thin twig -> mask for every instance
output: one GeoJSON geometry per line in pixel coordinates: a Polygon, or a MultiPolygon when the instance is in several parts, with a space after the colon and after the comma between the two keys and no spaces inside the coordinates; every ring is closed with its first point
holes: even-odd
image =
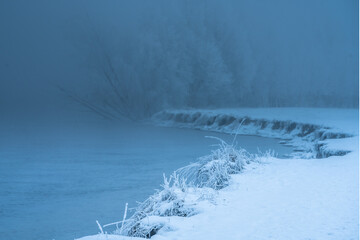
{"type": "Polygon", "coordinates": [[[103,230],[99,222],[98,221],[97,219],[96,222],[101,233],[102,234],[104,234],[103,230]]]}
{"type": "Polygon", "coordinates": [[[126,203],[125,208],[125,210],[122,223],[120,230],[121,233],[123,230],[124,223],[126,218],[127,213],[128,203],[126,203]]]}

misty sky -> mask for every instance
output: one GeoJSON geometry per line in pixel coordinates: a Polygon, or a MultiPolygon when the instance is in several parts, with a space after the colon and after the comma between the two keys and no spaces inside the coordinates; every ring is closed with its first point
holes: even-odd
{"type": "Polygon", "coordinates": [[[0,111],[21,111],[28,108],[40,110],[66,106],[67,98],[56,86],[61,86],[97,106],[117,106],[125,114],[135,111],[151,113],[169,107],[252,107],[311,106],[358,107],[358,0],[340,0],[281,0],[269,1],[265,0],[191,1],[46,1],[6,0],[0,2],[0,111]],[[110,73],[109,78],[117,79],[120,92],[113,91],[106,85],[106,72],[110,73]]]}

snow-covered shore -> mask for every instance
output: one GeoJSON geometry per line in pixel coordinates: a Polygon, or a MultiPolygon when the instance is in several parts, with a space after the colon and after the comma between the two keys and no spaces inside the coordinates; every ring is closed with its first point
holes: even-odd
{"type": "MultiPolygon", "coordinates": [[[[150,216],[146,221],[153,222],[161,222],[163,227],[151,238],[156,240],[171,239],[267,239],[357,239],[359,232],[359,186],[358,182],[359,172],[358,110],[350,109],[313,109],[292,108],[288,109],[234,109],[212,110],[184,110],[164,111],[155,115],[153,121],[164,126],[195,128],[204,130],[256,135],[281,138],[298,149],[299,153],[287,159],[266,158],[261,164],[255,163],[247,165],[241,174],[232,175],[229,186],[216,191],[209,197],[200,197],[196,204],[197,214],[189,217],[169,216],[150,216]]],[[[135,239],[123,236],[99,234],[82,238],[82,240],[119,239],[135,239]]]]}
{"type": "Polygon", "coordinates": [[[260,108],[258,109],[230,109],[208,110],[179,110],[163,111],[158,113],[153,116],[153,121],[162,126],[167,126],[189,128],[211,131],[254,135],[284,139],[284,143],[294,146],[296,150],[293,155],[299,157],[311,158],[315,157],[320,158],[335,155],[344,155],[350,150],[343,146],[336,144],[330,144],[336,139],[347,138],[358,134],[357,120],[359,111],[351,109],[318,109],[296,108],[260,108]]]}

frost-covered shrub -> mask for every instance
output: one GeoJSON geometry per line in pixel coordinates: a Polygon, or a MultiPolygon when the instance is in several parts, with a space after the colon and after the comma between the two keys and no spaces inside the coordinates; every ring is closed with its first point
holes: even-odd
{"type": "Polygon", "coordinates": [[[187,166],[178,170],[177,169],[177,173],[185,179],[188,179],[188,183],[196,186],[197,187],[209,187],[217,190],[226,187],[229,183],[230,178],[230,174],[235,174],[241,172],[245,165],[249,163],[255,157],[247,152],[242,148],[237,149],[232,145],[228,144],[222,140],[218,139],[220,141],[219,148],[215,150],[209,155],[199,158],[198,162],[187,166]]]}
{"type": "Polygon", "coordinates": [[[189,216],[193,210],[186,205],[185,200],[187,194],[189,189],[186,184],[184,179],[180,179],[178,175],[174,174],[170,176],[169,180],[164,176],[163,190],[159,191],[153,195],[140,205],[141,211],[145,212],[148,214],[160,216],[189,216]]]}
{"type": "Polygon", "coordinates": [[[264,152],[260,152],[259,150],[258,154],[256,154],[252,155],[252,157],[251,161],[257,163],[264,163],[268,162],[273,159],[278,157],[275,151],[273,150],[268,150],[264,152]]]}
{"type": "Polygon", "coordinates": [[[148,223],[145,221],[141,221],[142,219],[138,220],[140,221],[135,221],[133,222],[134,224],[125,235],[135,237],[151,238],[154,235],[163,227],[163,224],[153,223],[148,223]]]}
{"type": "Polygon", "coordinates": [[[170,216],[175,216],[186,217],[194,215],[196,212],[193,207],[198,199],[186,198],[190,189],[186,184],[184,179],[180,179],[178,175],[174,173],[174,174],[170,176],[169,181],[164,175],[164,184],[162,185],[163,189],[158,191],[138,206],[133,216],[127,220],[122,229],[117,231],[117,233],[128,236],[149,238],[162,228],[164,224],[157,222],[148,222],[147,218],[151,216],[159,216],[163,217],[170,216]]]}

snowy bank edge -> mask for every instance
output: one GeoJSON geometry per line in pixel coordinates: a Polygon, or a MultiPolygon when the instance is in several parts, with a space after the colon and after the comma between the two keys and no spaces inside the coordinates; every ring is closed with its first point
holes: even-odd
{"type": "Polygon", "coordinates": [[[291,157],[312,158],[324,158],[332,156],[342,156],[352,151],[347,144],[342,144],[338,141],[333,141],[340,139],[348,139],[356,136],[357,130],[352,128],[359,128],[351,125],[357,124],[357,121],[350,123],[344,123],[341,118],[344,113],[351,116],[358,116],[358,111],[351,109],[346,111],[338,109],[276,109],[271,114],[271,109],[250,109],[249,111],[242,109],[221,109],[217,110],[165,110],[152,115],[151,122],[159,126],[170,127],[187,128],[225,133],[247,135],[252,135],[283,139],[282,143],[293,146],[295,150],[291,157]],[[333,125],[334,116],[340,117],[338,126],[333,125]],[[326,118],[332,117],[332,119],[318,119],[319,112],[326,118]],[[348,129],[343,129],[345,124],[348,129]],[[285,114],[290,110],[290,114],[285,114]],[[311,123],[313,118],[315,123],[311,123]]]}
{"type": "MultiPolygon", "coordinates": [[[[306,158],[312,158],[316,157],[321,158],[332,156],[342,156],[357,149],[352,147],[359,137],[354,132],[344,131],[341,127],[345,122],[339,122],[339,128],[331,127],[324,122],[326,124],[316,124],[297,122],[290,120],[278,120],[275,118],[262,118],[248,117],[244,115],[231,114],[218,111],[196,110],[167,110],[158,113],[153,116],[151,120],[155,124],[160,126],[171,127],[188,128],[227,133],[232,134],[236,132],[239,134],[249,135],[253,135],[283,139],[288,144],[293,146],[302,152],[295,153],[295,157],[306,158]],[[194,117],[194,114],[199,115],[200,112],[200,116],[194,117]],[[237,127],[242,123],[241,128],[237,127]]],[[[106,234],[100,234],[81,238],[80,240],[102,240],[104,239],[111,240],[142,239],[144,238],[129,237],[120,235],[106,234]]],[[[347,128],[358,128],[358,124],[356,119],[352,119],[352,124],[348,125],[347,128]]],[[[170,221],[169,217],[161,217],[163,221],[170,221]]]]}

